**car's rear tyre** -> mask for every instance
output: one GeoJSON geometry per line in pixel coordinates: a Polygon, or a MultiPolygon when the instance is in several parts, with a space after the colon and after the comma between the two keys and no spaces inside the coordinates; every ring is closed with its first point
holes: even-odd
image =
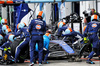
{"type": "MultiPolygon", "coordinates": [[[[28,56],[29,52],[29,45],[27,44],[28,45],[24,47],[21,51],[18,59],[19,61],[19,63],[23,63],[24,62],[24,58],[25,60],[29,55],[28,56]]],[[[11,53],[14,58],[15,56],[16,48],[20,43],[21,42],[24,40],[20,39],[16,39],[11,45],[11,53]]]]}

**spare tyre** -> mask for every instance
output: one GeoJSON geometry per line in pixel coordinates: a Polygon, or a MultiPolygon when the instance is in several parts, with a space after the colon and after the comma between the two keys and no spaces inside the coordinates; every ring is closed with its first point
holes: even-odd
{"type": "MultiPolygon", "coordinates": [[[[25,60],[29,55],[29,44],[26,44],[28,45],[24,47],[21,51],[18,58],[20,63],[23,63],[24,62],[24,58],[25,60]]],[[[12,43],[10,47],[11,47],[11,53],[13,57],[15,57],[16,47],[24,40],[22,39],[17,39],[13,42],[12,43]]]]}

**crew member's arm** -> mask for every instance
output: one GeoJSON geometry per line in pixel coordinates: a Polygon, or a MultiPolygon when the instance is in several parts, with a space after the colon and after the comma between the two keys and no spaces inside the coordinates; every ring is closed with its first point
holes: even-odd
{"type": "Polygon", "coordinates": [[[88,30],[89,24],[87,24],[87,26],[84,32],[83,36],[86,37],[87,37],[88,30]]]}
{"type": "Polygon", "coordinates": [[[90,40],[88,38],[87,40],[88,33],[87,35],[88,31],[89,24],[87,24],[87,26],[85,30],[83,35],[84,37],[84,43],[86,43],[90,40]]]}
{"type": "Polygon", "coordinates": [[[14,37],[16,37],[20,35],[21,35],[22,32],[21,29],[16,32],[14,37]]]}
{"type": "Polygon", "coordinates": [[[1,47],[2,48],[9,47],[11,43],[12,42],[8,41],[4,43],[1,47]]]}
{"type": "Polygon", "coordinates": [[[57,35],[60,36],[63,30],[64,29],[60,28],[59,27],[57,35]]]}
{"type": "Polygon", "coordinates": [[[33,19],[29,25],[29,33],[31,34],[32,29],[32,25],[33,19]]]}
{"type": "Polygon", "coordinates": [[[84,23],[87,23],[86,17],[84,20],[84,23]]]}
{"type": "Polygon", "coordinates": [[[46,32],[46,22],[44,20],[44,35],[46,32]]]}
{"type": "Polygon", "coordinates": [[[67,36],[65,37],[72,36],[73,35],[72,31],[71,33],[63,35],[61,36],[67,36]]]}

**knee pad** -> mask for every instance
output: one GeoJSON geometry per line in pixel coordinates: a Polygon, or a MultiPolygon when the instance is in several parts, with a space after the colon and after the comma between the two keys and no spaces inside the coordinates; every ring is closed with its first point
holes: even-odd
{"type": "Polygon", "coordinates": [[[93,48],[93,51],[96,52],[97,52],[97,48],[93,48]]]}

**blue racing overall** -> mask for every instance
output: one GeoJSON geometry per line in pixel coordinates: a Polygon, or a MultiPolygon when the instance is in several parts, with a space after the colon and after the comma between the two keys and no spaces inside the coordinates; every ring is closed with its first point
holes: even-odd
{"type": "Polygon", "coordinates": [[[10,44],[13,43],[9,40],[9,36],[13,34],[12,32],[8,33],[5,37],[5,44],[4,42],[2,46],[0,46],[0,48],[3,48],[3,51],[4,49],[3,53],[5,54],[6,53],[8,57],[6,58],[9,60],[13,60],[12,56],[11,58],[11,53],[10,53],[6,50],[4,50],[5,49],[9,48],[10,50],[9,46],[10,48],[10,44]]]}
{"type": "Polygon", "coordinates": [[[21,37],[25,39],[16,47],[15,59],[15,63],[17,61],[21,50],[26,46],[29,44],[30,39],[30,35],[28,29],[28,27],[24,27],[20,29],[19,29],[17,33],[16,32],[15,37],[18,36],[23,36],[21,37]]]}
{"type": "Polygon", "coordinates": [[[46,30],[46,22],[40,19],[35,19],[33,20],[32,20],[29,26],[29,32],[31,33],[31,37],[30,48],[30,61],[31,63],[34,62],[35,59],[34,54],[36,42],[38,44],[38,48],[39,52],[38,50],[39,58],[39,63],[42,63],[43,51],[43,35],[45,34],[46,30]]]}
{"type": "MultiPolygon", "coordinates": [[[[43,37],[44,41],[43,52],[43,54],[45,54],[44,58],[44,62],[46,62],[48,58],[49,50],[49,44],[50,40],[48,36],[44,35],[43,37]]],[[[38,44],[36,44],[35,50],[37,53],[38,49],[38,44]]],[[[36,57],[37,57],[37,56],[36,55],[36,57]]]]}
{"type": "Polygon", "coordinates": [[[96,21],[93,21],[88,23],[84,33],[84,37],[85,37],[89,36],[88,37],[91,45],[92,42],[93,46],[92,49],[93,47],[93,51],[89,54],[88,58],[90,59],[94,56],[92,55],[97,52],[99,47],[99,42],[98,33],[97,35],[99,28],[100,30],[100,23],[96,21]]]}
{"type": "Polygon", "coordinates": [[[58,28],[58,32],[57,35],[60,36],[61,36],[61,34],[69,27],[66,25],[60,28],[58,28]]]}

